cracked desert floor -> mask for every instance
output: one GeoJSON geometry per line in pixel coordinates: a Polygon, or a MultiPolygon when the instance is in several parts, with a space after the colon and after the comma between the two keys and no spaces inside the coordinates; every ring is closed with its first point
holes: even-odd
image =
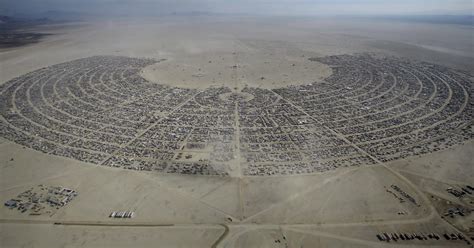
{"type": "Polygon", "coordinates": [[[0,49],[0,247],[470,247],[474,241],[474,209],[473,72],[472,28],[458,25],[352,20],[196,16],[192,17],[166,17],[147,20],[106,20],[39,26],[35,31],[50,33],[38,44],[0,49]],[[77,192],[66,203],[56,202],[59,187],[77,192]],[[134,212],[133,218],[114,218],[110,214],[122,211],[134,212]]]}

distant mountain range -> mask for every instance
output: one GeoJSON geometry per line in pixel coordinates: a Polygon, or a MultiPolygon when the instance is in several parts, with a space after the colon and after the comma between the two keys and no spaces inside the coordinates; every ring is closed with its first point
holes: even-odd
{"type": "Polygon", "coordinates": [[[37,23],[40,22],[49,22],[52,21],[48,18],[35,18],[35,19],[19,17],[14,17],[10,16],[0,15],[0,24],[19,24],[33,22],[37,23]]]}
{"type": "Polygon", "coordinates": [[[0,23],[6,23],[34,21],[77,21],[93,17],[94,16],[86,13],[67,11],[58,11],[53,10],[49,11],[36,13],[17,13],[9,15],[0,15],[0,23]]]}
{"type": "Polygon", "coordinates": [[[12,17],[8,16],[0,16],[0,23],[5,23],[10,22],[12,21],[12,17]]]}
{"type": "Polygon", "coordinates": [[[91,15],[86,13],[70,11],[60,11],[50,10],[52,11],[47,11],[39,14],[42,18],[46,18],[57,21],[73,21],[80,20],[84,18],[90,17],[91,15]]]}
{"type": "Polygon", "coordinates": [[[355,18],[366,19],[379,19],[396,21],[409,22],[422,22],[426,23],[445,24],[451,24],[470,25],[474,25],[474,15],[390,15],[386,16],[361,16],[355,18]]]}
{"type": "MultiPolygon", "coordinates": [[[[133,13],[127,14],[112,14],[108,16],[90,13],[71,11],[50,10],[49,11],[34,13],[19,13],[11,15],[0,15],[0,23],[32,21],[77,21],[89,19],[96,19],[106,17],[134,17],[133,13]]],[[[333,16],[337,18],[353,18],[358,19],[402,21],[407,22],[420,22],[442,24],[474,25],[474,15],[434,15],[420,14],[418,15],[366,15],[368,16],[339,15],[333,16]]],[[[233,15],[215,12],[197,11],[188,11],[186,12],[177,12],[161,13],[156,15],[163,16],[216,16],[233,15]]],[[[304,16],[310,18],[319,17],[317,16],[304,16]]],[[[152,16],[154,15],[145,15],[141,17],[152,16]]],[[[246,14],[238,14],[242,16],[246,14]]],[[[268,17],[268,15],[263,15],[268,17]]]]}

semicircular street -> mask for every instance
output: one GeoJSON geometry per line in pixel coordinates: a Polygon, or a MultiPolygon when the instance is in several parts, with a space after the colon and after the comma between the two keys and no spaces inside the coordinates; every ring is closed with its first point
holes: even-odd
{"type": "Polygon", "coordinates": [[[10,80],[0,87],[0,135],[19,144],[46,153],[106,166],[145,171],[200,175],[239,176],[262,176],[318,173],[343,167],[369,165],[437,151],[472,138],[472,81],[463,73],[436,65],[410,61],[399,58],[382,58],[365,54],[332,56],[311,59],[331,67],[333,74],[321,82],[270,89],[252,87],[234,88],[223,86],[200,89],[181,88],[149,82],[140,76],[141,69],[159,62],[149,59],[108,56],[94,56],[43,68],[10,80]]]}

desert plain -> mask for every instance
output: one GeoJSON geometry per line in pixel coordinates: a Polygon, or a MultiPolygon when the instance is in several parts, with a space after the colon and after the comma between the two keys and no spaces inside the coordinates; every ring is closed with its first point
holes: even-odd
{"type": "Polygon", "coordinates": [[[169,16],[142,20],[129,19],[95,20],[33,27],[34,32],[52,33],[33,45],[0,49],[1,100],[10,104],[2,110],[2,137],[0,141],[0,200],[4,203],[38,184],[71,188],[78,193],[67,205],[36,215],[1,206],[0,211],[0,246],[8,247],[470,247],[474,237],[472,188],[474,180],[473,162],[472,91],[474,55],[472,48],[472,27],[459,25],[340,19],[236,16],[169,16]],[[134,211],[134,218],[110,218],[112,211],[134,211]],[[88,86],[100,81],[105,87],[90,94],[88,86]],[[363,117],[385,113],[387,108],[392,111],[376,120],[364,121],[363,117]],[[82,107],[96,114],[90,118],[72,109],[82,107]],[[32,123],[37,129],[23,127],[20,117],[32,123]],[[152,141],[163,141],[149,154],[141,153],[155,145],[152,141]],[[405,123],[416,127],[408,132],[402,131],[405,123]],[[462,209],[462,215],[448,213],[455,208],[462,209]],[[455,238],[446,239],[443,234],[462,235],[455,238]],[[401,238],[403,233],[421,238],[401,238]],[[309,145],[300,147],[299,138],[309,145]],[[144,109],[132,109],[132,103],[144,109]],[[98,137],[95,132],[110,136],[98,137]],[[59,134],[52,138],[45,133],[59,134]]]}

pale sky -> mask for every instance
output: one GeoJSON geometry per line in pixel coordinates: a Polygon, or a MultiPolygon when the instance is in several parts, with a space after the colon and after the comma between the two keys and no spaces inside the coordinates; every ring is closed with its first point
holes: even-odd
{"type": "Polygon", "coordinates": [[[282,15],[400,15],[423,14],[454,14],[473,15],[473,0],[344,0],[220,0],[0,0],[0,10],[1,14],[10,13],[21,13],[42,12],[52,10],[84,12],[98,14],[139,14],[150,15],[164,13],[178,12],[201,11],[221,13],[275,14],[282,15]]]}

